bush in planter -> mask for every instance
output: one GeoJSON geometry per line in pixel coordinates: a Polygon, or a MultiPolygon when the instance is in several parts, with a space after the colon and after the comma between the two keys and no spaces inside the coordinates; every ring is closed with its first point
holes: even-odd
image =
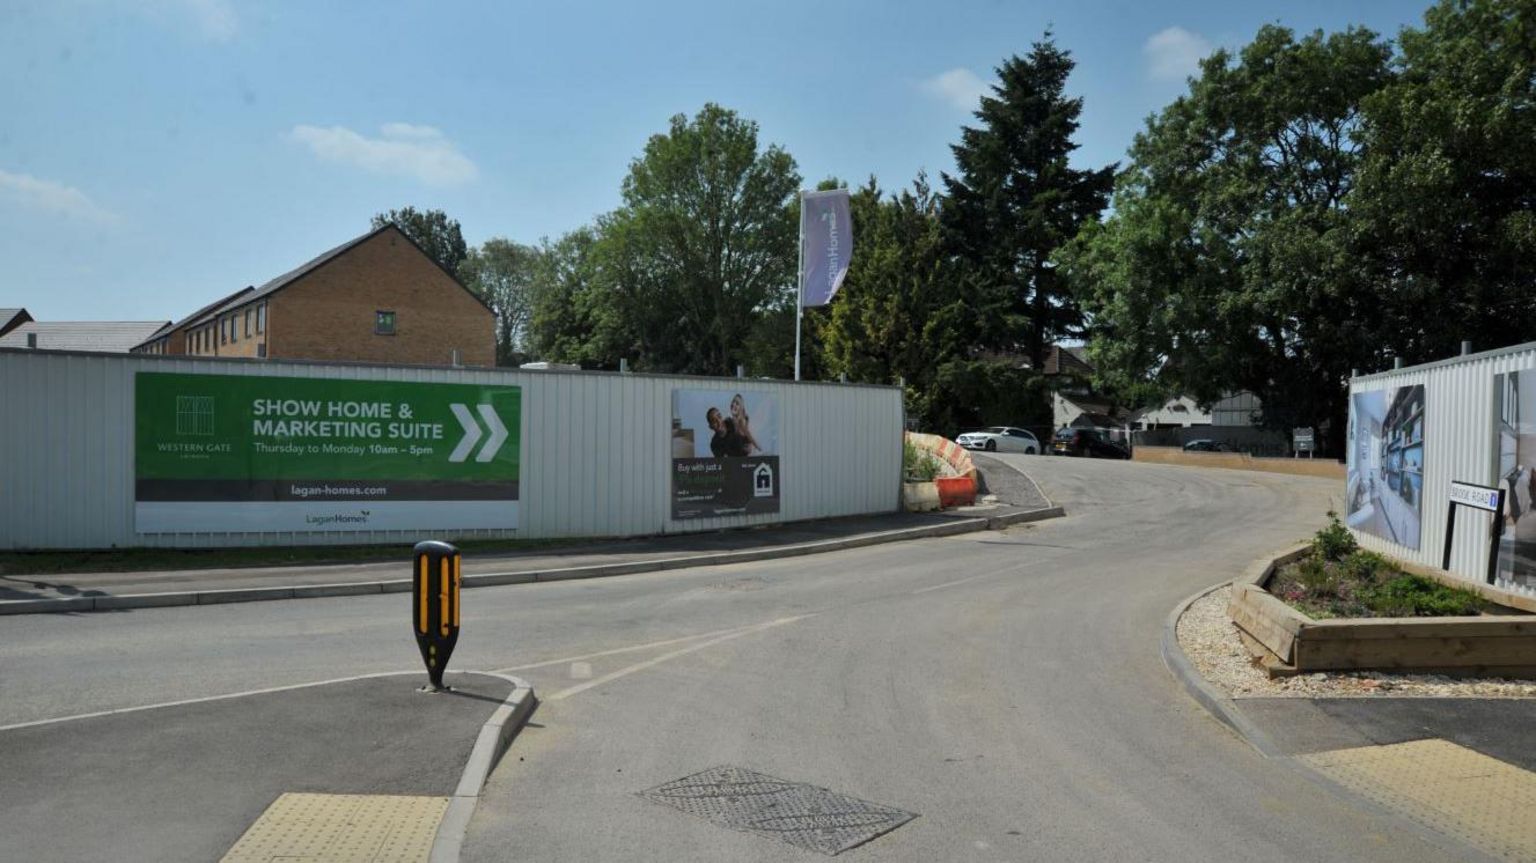
{"type": "Polygon", "coordinates": [[[906,480],[926,482],[931,481],[940,473],[940,465],[930,454],[908,441],[903,441],[903,475],[906,480]]]}
{"type": "Polygon", "coordinates": [[[1475,592],[1447,586],[1431,579],[1405,573],[1385,557],[1357,547],[1352,536],[1330,512],[1330,525],[1315,535],[1309,555],[1280,571],[1271,586],[1275,594],[1298,610],[1317,617],[1425,617],[1478,615],[1484,604],[1475,592]]]}
{"type": "Polygon", "coordinates": [[[1474,616],[1480,613],[1482,602],[1477,595],[1469,591],[1449,587],[1418,575],[1401,574],[1362,593],[1363,602],[1377,615],[1385,617],[1446,616],[1474,616]]]}
{"type": "Polygon", "coordinates": [[[1312,545],[1314,556],[1325,561],[1340,561],[1357,551],[1358,545],[1353,535],[1340,521],[1336,512],[1331,510],[1327,514],[1331,523],[1315,535],[1312,545]]]}

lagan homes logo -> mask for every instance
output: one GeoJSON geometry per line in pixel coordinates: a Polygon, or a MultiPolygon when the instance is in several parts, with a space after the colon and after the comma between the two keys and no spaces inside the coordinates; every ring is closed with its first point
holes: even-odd
{"type": "Polygon", "coordinates": [[[361,510],[354,514],[339,513],[324,515],[305,514],[305,524],[318,526],[336,524],[352,524],[367,525],[372,510],[361,510]]]}
{"type": "Polygon", "coordinates": [[[753,471],[753,491],[754,497],[772,497],[774,493],[774,470],[768,462],[762,462],[753,471]]]}

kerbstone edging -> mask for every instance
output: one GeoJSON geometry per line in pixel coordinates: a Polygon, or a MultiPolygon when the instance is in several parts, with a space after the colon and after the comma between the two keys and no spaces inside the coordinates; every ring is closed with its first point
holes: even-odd
{"type": "Polygon", "coordinates": [[[482,727],[467,761],[459,783],[439,824],[429,858],[432,863],[457,863],[479,797],[491,772],[529,718],[537,704],[531,685],[521,678],[490,672],[470,672],[503,679],[512,683],[513,690],[482,727]]]}
{"type": "MultiPolygon", "coordinates": [[[[1002,515],[961,518],[938,524],[861,534],[848,537],[779,546],[620,563],[509,572],[463,575],[462,588],[469,588],[625,575],[789,558],[916,539],[959,535],[1065,516],[1063,507],[1056,506],[1002,515]]],[[[197,605],[410,592],[414,583],[409,578],[381,581],[137,594],[0,601],[0,615],[80,612],[197,605]]]]}
{"type": "Polygon", "coordinates": [[[1160,651],[1165,665],[1173,676],[1182,684],[1190,696],[1218,720],[1230,728],[1267,759],[1285,754],[1269,736],[1243,714],[1232,699],[1208,682],[1193,665],[1178,643],[1177,626],[1180,619],[1193,603],[1219,589],[1229,586],[1233,582],[1222,582],[1189,596],[1175,607],[1166,619],[1160,641],[1160,651]]]}

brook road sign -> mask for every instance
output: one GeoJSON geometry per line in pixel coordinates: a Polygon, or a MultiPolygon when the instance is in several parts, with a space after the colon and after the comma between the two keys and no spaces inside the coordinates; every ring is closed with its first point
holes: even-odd
{"type": "Polygon", "coordinates": [[[521,392],[517,387],[289,377],[142,373],[135,378],[135,530],[140,533],[339,531],[516,528],[519,501],[521,392]]]}
{"type": "Polygon", "coordinates": [[[1449,570],[1456,522],[1457,506],[1466,506],[1493,513],[1489,534],[1489,548],[1486,575],[1487,584],[1495,584],[1499,541],[1503,531],[1504,513],[1504,492],[1500,489],[1452,480],[1448,495],[1448,512],[1443,552],[1442,569],[1449,570]]]}

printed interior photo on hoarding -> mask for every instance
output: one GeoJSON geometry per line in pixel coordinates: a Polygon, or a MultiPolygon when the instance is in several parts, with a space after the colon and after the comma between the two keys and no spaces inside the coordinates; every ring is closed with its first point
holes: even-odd
{"type": "Polygon", "coordinates": [[[1423,384],[1371,392],[1356,393],[1351,397],[1348,434],[1346,500],[1346,522],[1351,527],[1413,550],[1420,547],[1425,443],[1424,431],[1425,391],[1423,384]]]}
{"type": "Polygon", "coordinates": [[[1536,515],[1532,511],[1536,504],[1536,369],[1495,376],[1498,485],[1505,495],[1505,523],[1500,542],[1497,570],[1499,579],[1508,585],[1536,590],[1536,515]]]}
{"type": "Polygon", "coordinates": [[[673,470],[673,518],[682,519],[779,512],[779,440],[777,400],[769,394],[747,391],[676,389],[672,392],[671,447],[673,470]]]}

